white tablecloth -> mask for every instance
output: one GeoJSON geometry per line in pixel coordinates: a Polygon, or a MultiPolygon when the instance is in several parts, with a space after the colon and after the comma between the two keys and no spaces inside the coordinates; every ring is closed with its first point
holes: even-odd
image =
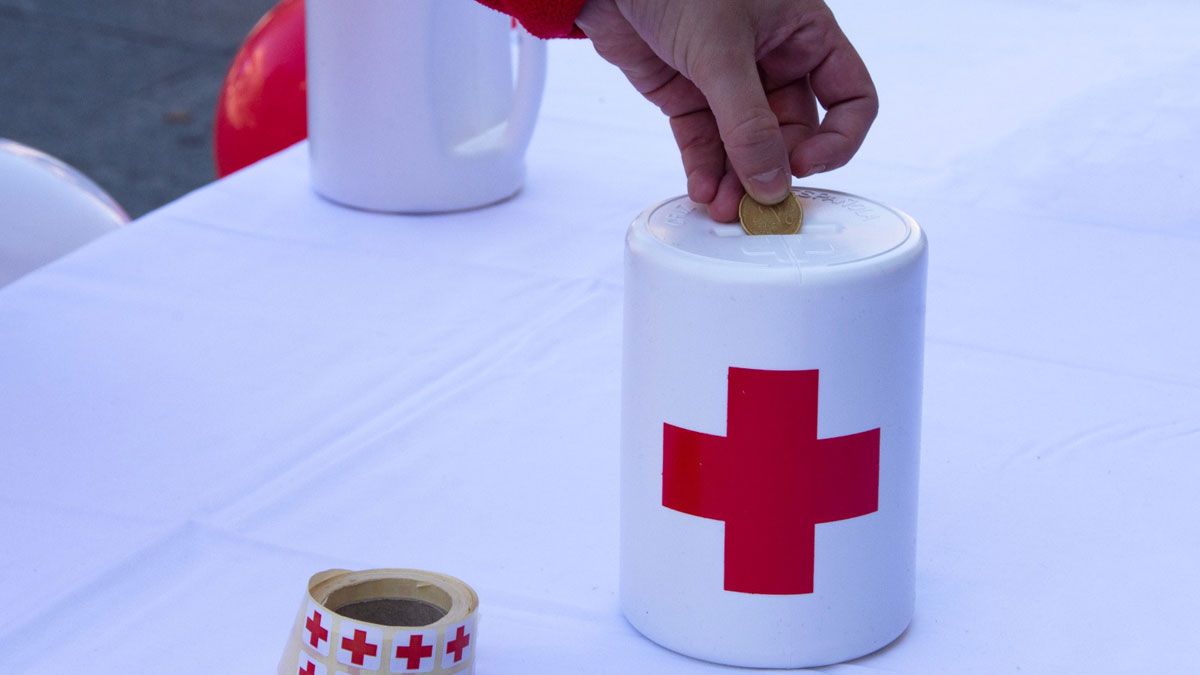
{"type": "MultiPolygon", "coordinates": [[[[0,673],[271,673],[310,573],[329,567],[413,566],[456,574],[480,590],[483,610],[477,673],[697,673],[721,669],[656,647],[623,622],[616,601],[621,261],[624,229],[641,208],[682,191],[683,180],[666,122],[582,42],[552,44],[550,80],[523,193],[492,209],[434,217],[389,217],[340,209],[310,194],[303,145],[194,193],[0,291],[0,673]]],[[[927,228],[931,243],[917,614],[899,642],[833,673],[1188,673],[1200,663],[1200,168],[1199,6],[1192,2],[980,2],[842,3],[835,8],[877,77],[883,114],[855,163],[812,184],[860,193],[908,210],[927,228]]]]}

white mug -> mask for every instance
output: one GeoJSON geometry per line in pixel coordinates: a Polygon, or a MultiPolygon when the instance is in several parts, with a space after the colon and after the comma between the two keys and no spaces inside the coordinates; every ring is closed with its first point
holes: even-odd
{"type": "Polygon", "coordinates": [[[333,201],[361,209],[403,213],[442,212],[474,208],[501,201],[515,194],[524,183],[524,153],[532,135],[545,81],[545,43],[520,30],[517,75],[513,85],[510,18],[470,0],[308,0],[306,9],[308,105],[311,178],[316,192],[333,201]]]}

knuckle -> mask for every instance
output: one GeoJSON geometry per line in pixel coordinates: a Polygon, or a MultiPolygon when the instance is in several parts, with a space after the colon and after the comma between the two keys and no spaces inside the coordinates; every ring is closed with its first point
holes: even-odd
{"type": "Polygon", "coordinates": [[[808,16],[808,23],[817,34],[826,39],[836,39],[841,37],[841,30],[835,17],[832,10],[827,5],[824,5],[812,11],[808,16]]]}
{"type": "Polygon", "coordinates": [[[679,148],[685,151],[693,148],[702,150],[711,149],[718,145],[718,141],[709,129],[699,128],[695,125],[673,124],[674,135],[679,148]]]}
{"type": "Polygon", "coordinates": [[[718,81],[732,74],[735,70],[735,60],[727,53],[698,49],[683,49],[677,57],[685,70],[685,74],[700,86],[718,81]]]}
{"type": "Polygon", "coordinates": [[[867,98],[867,102],[865,105],[868,115],[869,122],[874,122],[878,116],[880,108],[880,104],[878,96],[876,92],[872,89],[872,94],[867,98]]]}
{"type": "Polygon", "coordinates": [[[760,109],[756,108],[747,110],[722,133],[722,139],[727,147],[732,151],[754,151],[774,147],[779,139],[779,128],[777,118],[769,109],[760,109]]]}

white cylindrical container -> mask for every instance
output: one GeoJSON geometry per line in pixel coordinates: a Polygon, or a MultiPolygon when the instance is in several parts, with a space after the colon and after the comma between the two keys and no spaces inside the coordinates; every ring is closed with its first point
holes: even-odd
{"type": "Polygon", "coordinates": [[[512,67],[510,18],[470,0],[308,0],[306,6],[308,130],[312,184],[317,193],[338,203],[368,210],[410,213],[443,212],[486,206],[512,196],[524,185],[525,154],[535,126],[546,74],[546,43],[520,30],[515,82],[512,67]]]}
{"type": "Polygon", "coordinates": [[[675,651],[714,662],[752,667],[807,667],[849,660],[883,647],[904,632],[914,611],[915,549],[927,244],[921,228],[907,215],[869,200],[838,192],[798,188],[805,221],[800,235],[747,237],[738,226],[714,223],[703,209],[682,196],[649,209],[634,222],[627,235],[622,438],[621,597],[626,618],[647,637],[675,651]]]}

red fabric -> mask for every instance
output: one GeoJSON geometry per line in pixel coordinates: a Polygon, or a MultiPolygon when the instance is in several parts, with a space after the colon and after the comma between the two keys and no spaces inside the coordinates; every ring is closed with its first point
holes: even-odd
{"type": "Polygon", "coordinates": [[[483,4],[514,17],[532,34],[543,39],[564,37],[577,38],[587,37],[574,23],[586,0],[477,0],[483,4]]]}

